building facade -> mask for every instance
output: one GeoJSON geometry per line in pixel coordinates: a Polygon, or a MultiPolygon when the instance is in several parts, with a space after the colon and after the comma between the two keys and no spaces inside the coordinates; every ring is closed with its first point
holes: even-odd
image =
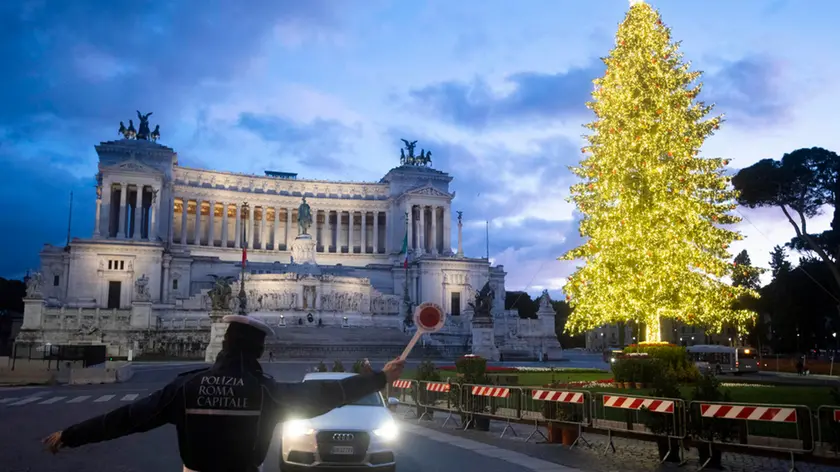
{"type": "MultiPolygon", "coordinates": [[[[430,166],[430,156],[415,157],[412,150],[378,182],[340,182],[297,179],[295,174],[268,172],[264,176],[182,167],[174,150],[150,140],[128,138],[95,145],[99,159],[95,214],[90,238],[74,238],[67,247],[45,246],[41,253],[41,270],[29,279],[23,328],[18,340],[36,343],[105,343],[112,355],[124,355],[131,348],[136,354],[176,339],[197,349],[209,339],[211,300],[208,292],[219,279],[229,280],[235,292],[243,276],[247,300],[246,312],[278,327],[314,323],[325,326],[400,328],[409,306],[428,301],[440,304],[453,319],[465,312],[477,289],[489,281],[495,292],[500,313],[504,306],[505,268],[491,266],[487,259],[466,257],[452,247],[453,222],[451,176],[430,166]],[[295,252],[295,242],[301,234],[297,216],[305,199],[312,220],[306,236],[314,242],[308,253],[295,252]],[[247,271],[242,273],[242,258],[247,250],[247,271]],[[402,246],[407,240],[409,264],[402,246]]],[[[230,301],[230,310],[238,310],[238,300],[230,301]]]]}

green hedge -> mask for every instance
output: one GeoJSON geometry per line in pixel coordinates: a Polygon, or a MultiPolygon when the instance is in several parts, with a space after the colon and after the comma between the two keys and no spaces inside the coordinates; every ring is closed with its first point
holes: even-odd
{"type": "Polygon", "coordinates": [[[689,359],[685,347],[667,344],[659,345],[642,345],[631,345],[624,349],[624,353],[646,353],[648,358],[660,361],[659,367],[668,370],[668,374],[673,376],[679,383],[693,383],[699,380],[700,374],[693,362],[689,359]]]}

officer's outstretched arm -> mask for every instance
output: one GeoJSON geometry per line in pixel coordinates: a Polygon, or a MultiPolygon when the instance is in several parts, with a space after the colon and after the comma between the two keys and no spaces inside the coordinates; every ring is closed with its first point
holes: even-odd
{"type": "Polygon", "coordinates": [[[354,402],[369,394],[382,390],[386,385],[386,376],[383,371],[369,374],[355,375],[341,380],[331,381],[318,381],[295,383],[276,383],[271,395],[281,413],[279,420],[285,421],[291,418],[298,419],[307,419],[322,415],[340,406],[354,402]]]}
{"type": "Polygon", "coordinates": [[[173,415],[174,400],[178,397],[181,384],[177,379],[163,389],[153,393],[149,396],[100,416],[95,417],[67,428],[61,433],[61,442],[64,447],[77,447],[87,444],[110,440],[135,433],[148,431],[164,425],[172,421],[173,415]]]}

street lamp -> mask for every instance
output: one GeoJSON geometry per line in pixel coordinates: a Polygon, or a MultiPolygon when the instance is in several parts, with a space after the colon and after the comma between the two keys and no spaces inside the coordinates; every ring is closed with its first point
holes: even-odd
{"type": "Polygon", "coordinates": [[[829,376],[833,376],[833,367],[838,348],[837,341],[837,332],[833,332],[832,335],[835,341],[835,348],[832,354],[831,361],[830,372],[829,376]]]}
{"type": "Polygon", "coordinates": [[[246,304],[247,302],[244,284],[246,268],[246,252],[248,243],[247,234],[247,225],[243,223],[248,219],[249,206],[247,202],[244,202],[242,215],[244,220],[240,223],[242,227],[242,233],[243,256],[240,279],[240,290],[238,295],[239,301],[239,314],[245,316],[246,314],[246,304]]]}

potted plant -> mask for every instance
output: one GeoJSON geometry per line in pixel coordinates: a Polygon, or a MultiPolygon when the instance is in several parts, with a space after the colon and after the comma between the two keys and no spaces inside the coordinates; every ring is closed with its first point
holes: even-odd
{"type": "MultiPolygon", "coordinates": [[[[683,417],[676,408],[680,408],[678,402],[675,406],[675,414],[654,412],[647,409],[640,410],[640,421],[654,434],[658,435],[656,441],[660,460],[667,462],[680,462],[680,453],[681,441],[676,438],[667,436],[678,436],[684,427],[682,423],[683,417]]],[[[650,395],[657,397],[675,399],[683,399],[678,386],[677,377],[673,370],[668,368],[662,368],[653,375],[653,390],[650,395]]],[[[652,371],[659,363],[654,362],[649,367],[652,371]]]]}
{"type": "Polygon", "coordinates": [[[626,388],[624,383],[628,381],[628,361],[621,359],[617,359],[611,364],[611,368],[613,375],[614,379],[614,383],[617,388],[626,388]]]}
{"type": "MultiPolygon", "coordinates": [[[[714,418],[705,418],[701,416],[699,410],[694,410],[689,418],[689,429],[693,436],[705,442],[698,445],[698,451],[700,463],[711,469],[723,469],[721,462],[722,451],[715,447],[715,442],[724,442],[733,436],[735,429],[731,421],[714,418]]],[[[731,402],[729,391],[721,391],[719,379],[712,374],[707,374],[702,376],[695,386],[692,397],[693,401],[724,402],[731,402]]]]}
{"type": "MultiPolygon", "coordinates": [[[[486,374],[486,359],[479,356],[469,355],[460,357],[456,362],[456,369],[459,379],[462,384],[475,385],[487,384],[488,380],[486,374]]],[[[473,396],[470,391],[463,392],[463,388],[470,388],[468,387],[462,387],[462,399],[471,398],[468,402],[469,410],[462,415],[462,420],[469,423],[470,428],[482,431],[489,431],[490,419],[484,416],[475,415],[474,413],[483,413],[488,410],[489,397],[473,396]]]]}
{"type": "MultiPolygon", "coordinates": [[[[419,403],[428,404],[433,395],[420,385],[417,392],[417,417],[422,419],[431,421],[433,418],[434,410],[428,407],[420,407],[419,403]]],[[[435,366],[431,361],[425,359],[419,366],[417,370],[416,379],[421,382],[426,381],[436,382],[441,380],[440,375],[435,366]]]]}

